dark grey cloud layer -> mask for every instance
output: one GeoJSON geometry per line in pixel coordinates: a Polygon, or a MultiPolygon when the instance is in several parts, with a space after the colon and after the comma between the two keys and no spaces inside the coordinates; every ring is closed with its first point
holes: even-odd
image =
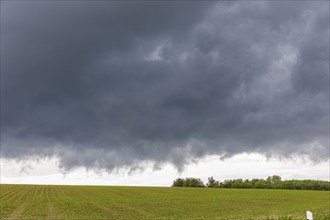
{"type": "Polygon", "coordinates": [[[197,158],[208,154],[231,155],[243,152],[258,152],[270,155],[308,155],[317,161],[329,158],[329,2],[270,1],[232,2],[167,2],[163,1],[113,2],[54,2],[1,2],[1,152],[3,158],[25,159],[34,156],[46,156],[57,155],[60,159],[60,166],[66,169],[82,166],[90,168],[102,168],[135,167],[143,161],[169,162],[181,167],[191,158],[197,158]]]}

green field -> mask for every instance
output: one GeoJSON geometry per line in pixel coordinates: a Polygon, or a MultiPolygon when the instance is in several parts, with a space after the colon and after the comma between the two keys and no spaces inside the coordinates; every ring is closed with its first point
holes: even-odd
{"type": "Polygon", "coordinates": [[[0,196],[1,200],[1,209],[0,219],[292,219],[305,219],[305,213],[307,209],[313,212],[315,219],[329,219],[330,196],[329,191],[302,191],[255,189],[230,189],[208,188],[181,188],[159,187],[126,187],[104,186],[84,186],[30,185],[10,185],[2,184],[0,196]]]}

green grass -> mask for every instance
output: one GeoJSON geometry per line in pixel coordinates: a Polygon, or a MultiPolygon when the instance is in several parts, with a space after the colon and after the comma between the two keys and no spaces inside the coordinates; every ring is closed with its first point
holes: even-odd
{"type": "Polygon", "coordinates": [[[330,191],[302,191],[255,189],[180,188],[158,187],[126,187],[104,186],[67,186],[33,185],[12,185],[2,184],[0,195],[1,208],[0,213],[0,219],[284,219],[306,219],[305,213],[307,209],[313,212],[315,219],[330,219],[330,191]]]}

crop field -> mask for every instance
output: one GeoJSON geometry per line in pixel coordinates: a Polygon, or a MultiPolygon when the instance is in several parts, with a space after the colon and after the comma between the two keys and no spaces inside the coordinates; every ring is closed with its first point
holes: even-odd
{"type": "Polygon", "coordinates": [[[100,186],[70,186],[48,185],[12,185],[2,184],[0,196],[1,206],[0,219],[306,219],[305,213],[308,209],[314,213],[314,219],[329,219],[330,196],[329,191],[307,191],[252,189],[230,189],[208,188],[181,188],[159,187],[134,187],[100,186]]]}

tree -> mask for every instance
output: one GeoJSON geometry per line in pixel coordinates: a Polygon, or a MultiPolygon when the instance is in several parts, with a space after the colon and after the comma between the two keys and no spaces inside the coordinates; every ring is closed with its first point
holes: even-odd
{"type": "Polygon", "coordinates": [[[206,185],[208,186],[206,187],[213,188],[219,187],[219,181],[217,181],[212,177],[214,176],[212,176],[208,178],[208,183],[206,185]]]}
{"type": "MultiPolygon", "coordinates": [[[[211,175],[208,179],[207,187],[214,188],[244,188],[275,189],[279,189],[312,190],[330,190],[330,181],[312,180],[286,180],[282,181],[280,176],[274,175],[268,177],[265,179],[256,179],[248,180],[236,179],[224,180],[223,182],[217,181],[211,175]]],[[[172,186],[177,187],[206,187],[200,178],[194,178],[190,177],[192,178],[187,178],[183,179],[178,177],[175,181],[174,179],[172,186]]]]}
{"type": "Polygon", "coordinates": [[[187,178],[183,179],[181,178],[177,178],[177,179],[173,181],[172,187],[205,187],[205,186],[202,180],[198,178],[187,178]]]}
{"type": "Polygon", "coordinates": [[[182,186],[189,187],[205,187],[205,186],[202,180],[198,178],[186,178],[184,181],[184,185],[182,186]]]}
{"type": "Polygon", "coordinates": [[[274,176],[269,176],[267,179],[266,178],[267,182],[269,182],[273,184],[281,181],[281,177],[277,175],[272,175],[274,176]]]}
{"type": "Polygon", "coordinates": [[[173,181],[172,187],[183,187],[184,185],[184,179],[180,178],[177,178],[177,179],[173,181]]]}

